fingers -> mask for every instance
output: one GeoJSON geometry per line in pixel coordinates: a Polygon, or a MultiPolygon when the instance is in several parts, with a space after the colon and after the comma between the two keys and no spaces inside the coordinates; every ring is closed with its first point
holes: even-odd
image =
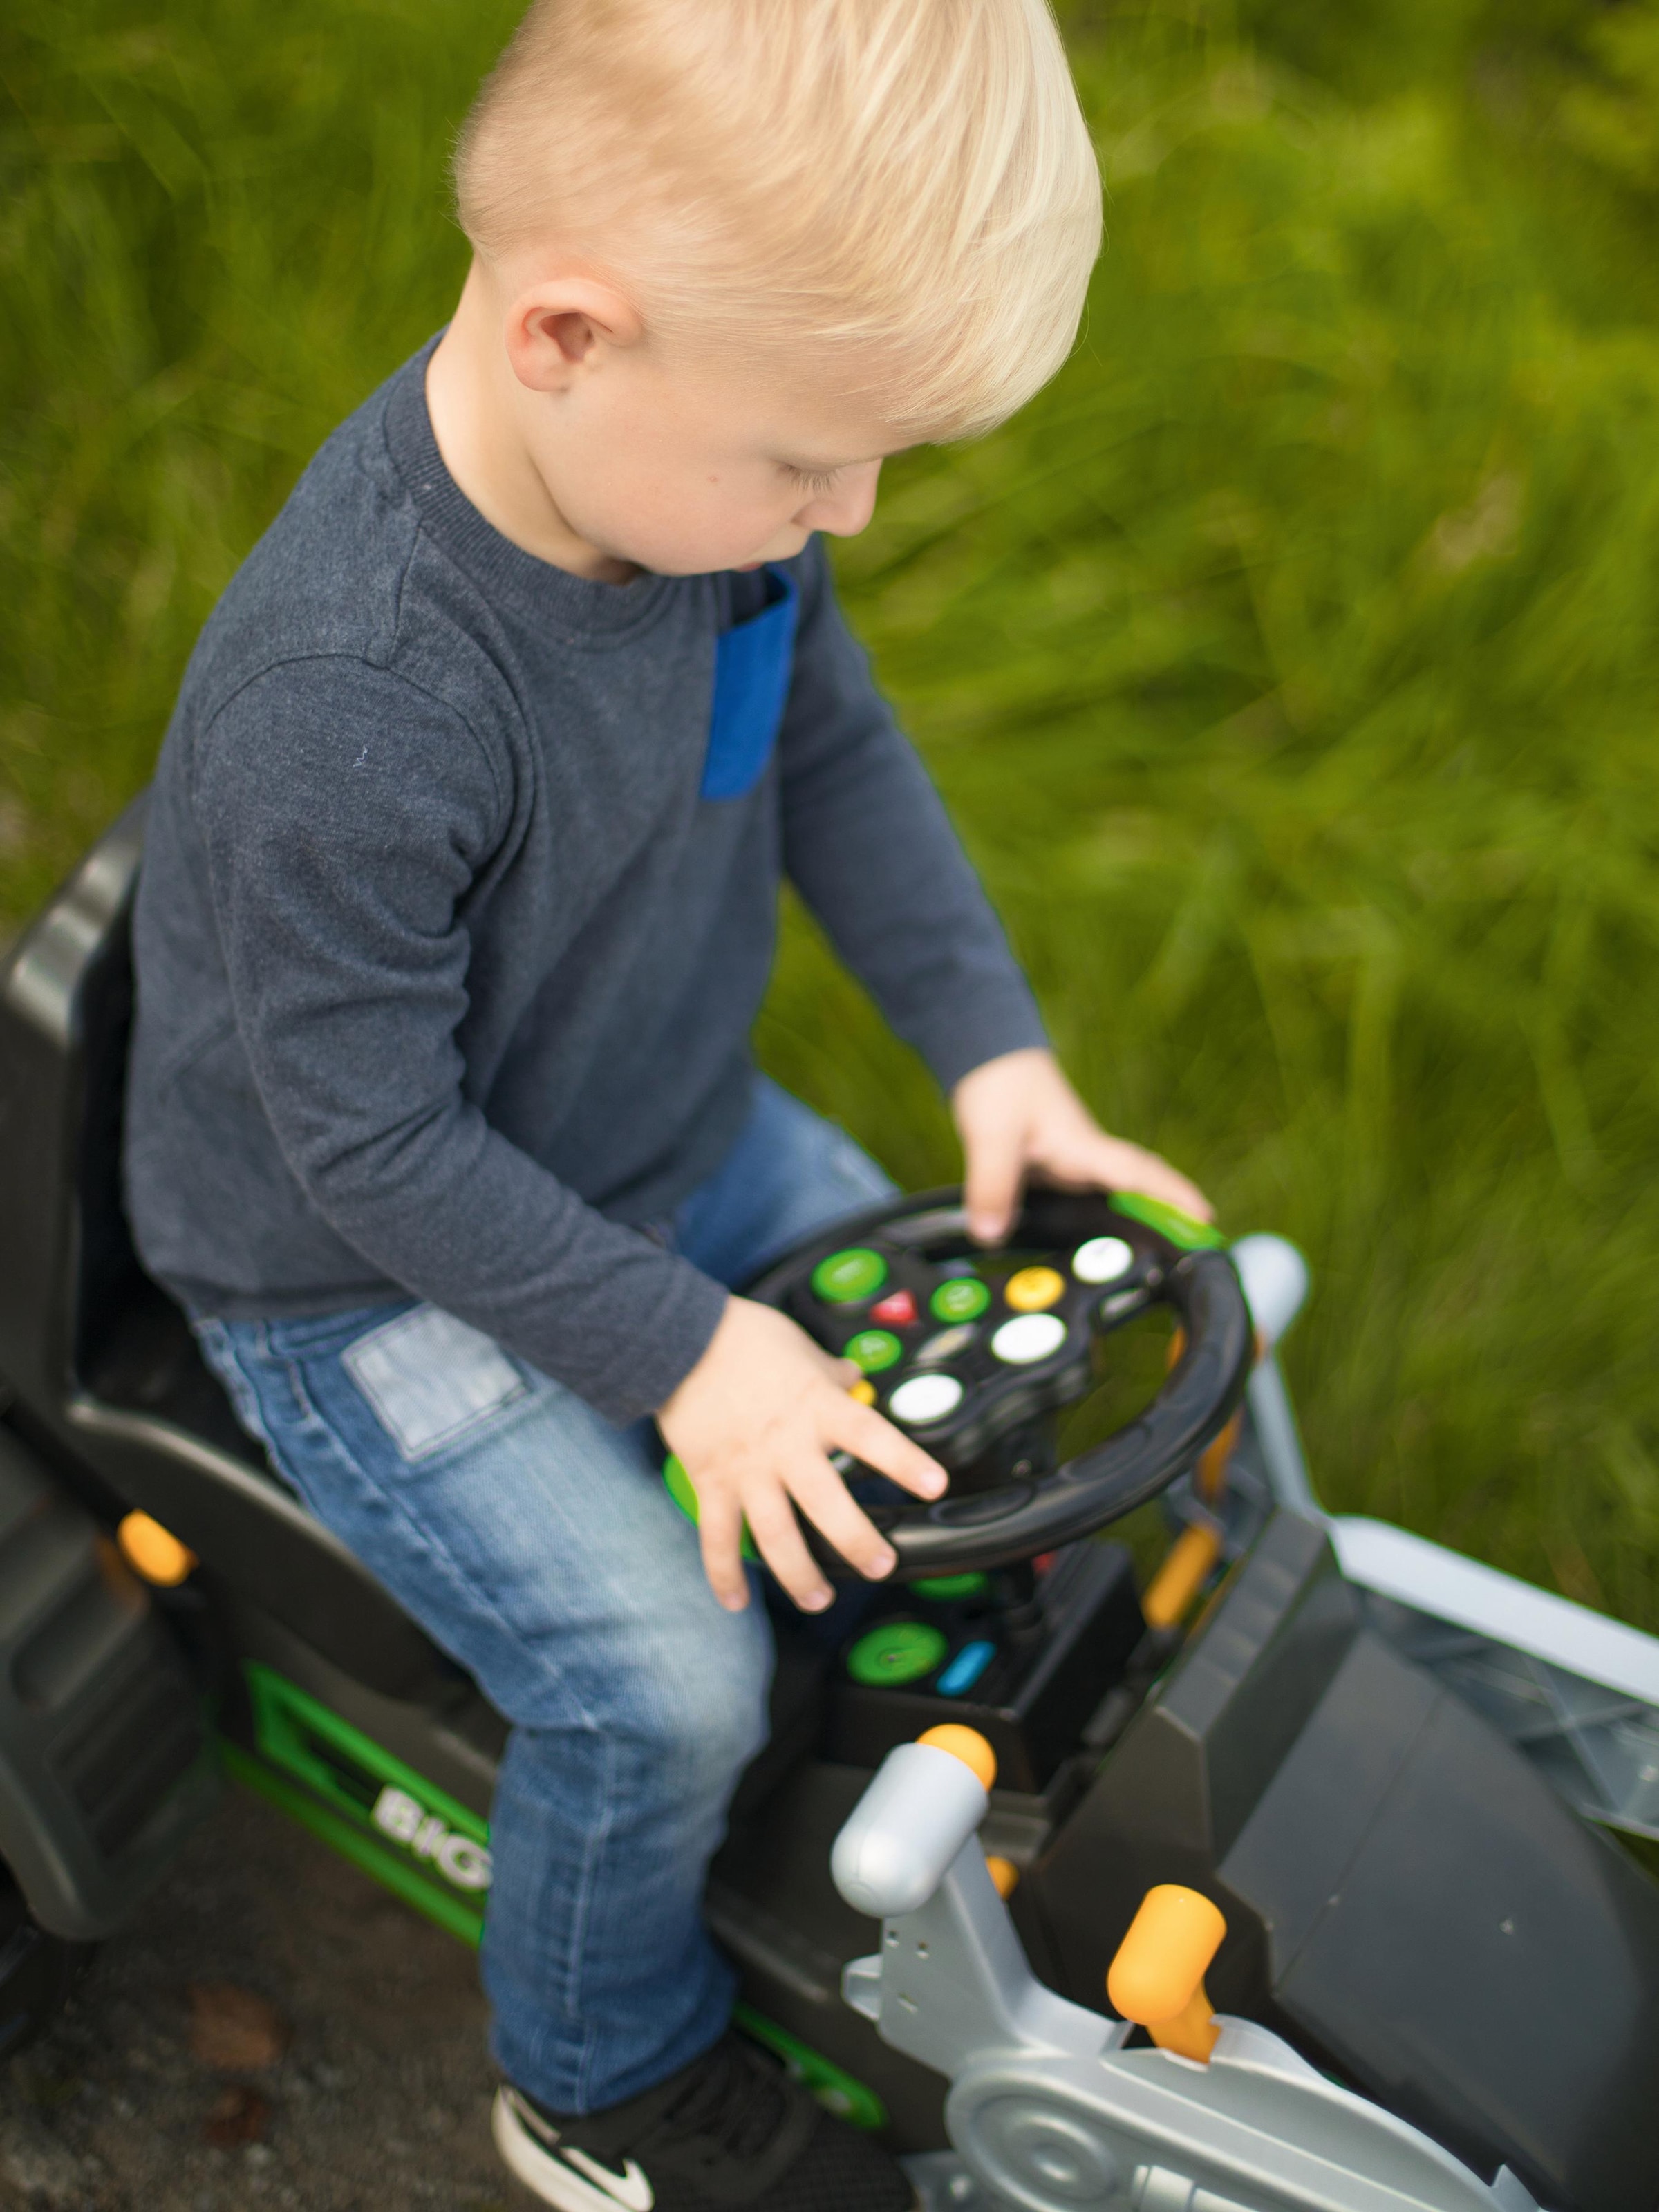
{"type": "MultiPolygon", "coordinates": [[[[778,1583],[799,1608],[809,1613],[823,1611],[831,1602],[833,1593],[829,1582],[807,1547],[792,1504],[789,1492],[781,1482],[772,1480],[757,1488],[748,1502],[749,1525],[757,1547],[778,1583]]],[[[837,1480],[825,1462],[823,1472],[832,1482],[837,1480]]]]}
{"type": "Polygon", "coordinates": [[[980,1243],[994,1243],[1006,1237],[1011,1227],[1020,1192],[1025,1161],[1024,1132],[1018,1121],[997,1118],[964,1130],[964,1200],[969,1233],[980,1243]]]}
{"type": "Polygon", "coordinates": [[[1154,1153],[1106,1133],[1071,1086],[1050,1052],[1032,1048],[1009,1053],[971,1069],[952,1091],[952,1106],[964,1147],[965,1200],[969,1232],[981,1243],[1004,1241],[1011,1231],[1027,1167],[1068,1188],[1101,1187],[1141,1193],[1207,1222],[1214,1218],[1210,1203],[1194,1182],[1154,1153]]]}
{"type": "Polygon", "coordinates": [[[943,1494],[949,1480],[941,1465],[873,1409],[849,1399],[834,1408],[828,1426],[830,1441],[918,1496],[930,1499],[943,1494]]]}
{"type": "Polygon", "coordinates": [[[795,1515],[798,1507],[855,1571],[869,1579],[882,1579],[897,1565],[895,1550],[848,1492],[827,1452],[839,1448],[921,1497],[933,1498],[945,1491],[949,1478],[937,1462],[880,1415],[836,1391],[822,1407],[818,1447],[797,1452],[785,1462],[738,1484],[713,1480],[699,1491],[699,1534],[705,1572],[716,1599],[728,1610],[741,1610],[749,1600],[749,1583],[740,1552],[744,1523],[765,1565],[797,1607],[808,1613],[823,1610],[834,1598],[830,1582],[814,1559],[795,1515]]]}
{"type": "Polygon", "coordinates": [[[750,1593],[741,1553],[743,1515],[736,1496],[712,1487],[706,1492],[699,1492],[698,1535],[705,1575],[717,1600],[725,1609],[734,1612],[746,1608],[750,1593]]]}
{"type": "Polygon", "coordinates": [[[1157,1154],[1121,1140],[1106,1138],[1100,1176],[1110,1188],[1135,1192],[1171,1205],[1201,1221],[1213,1220],[1213,1207],[1199,1188],[1157,1154]]]}
{"type": "Polygon", "coordinates": [[[803,1460],[790,1472],[787,1488],[798,1506],[846,1561],[866,1579],[883,1579],[897,1564],[896,1552],[848,1492],[841,1477],[824,1457],[815,1455],[803,1460]]]}
{"type": "Polygon", "coordinates": [[[1213,1220],[1213,1207],[1200,1188],[1155,1152],[1092,1127],[1083,1133],[1071,1133],[1061,1141],[1033,1148],[1032,1164],[1040,1175],[1069,1188],[1102,1188],[1139,1194],[1164,1201],[1202,1221],[1213,1220]]]}

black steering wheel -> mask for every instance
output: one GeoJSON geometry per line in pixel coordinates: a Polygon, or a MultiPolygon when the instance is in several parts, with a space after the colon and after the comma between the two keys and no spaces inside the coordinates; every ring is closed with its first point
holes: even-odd
{"type": "MultiPolygon", "coordinates": [[[[768,1268],[746,1293],[787,1311],[830,1352],[850,1358],[865,1371],[860,1392],[955,1474],[977,1473],[993,1486],[927,1503],[866,1505],[898,1556],[895,1581],[1009,1565],[1090,1534],[1152,1498],[1190,1467],[1225,1425],[1242,1396],[1253,1358],[1253,1324],[1237,1276],[1213,1233],[1151,1200],[1031,1189],[1005,1247],[987,1250],[968,1237],[959,1189],[916,1194],[848,1218],[768,1268]],[[1159,1303],[1174,1310],[1183,1346],[1155,1401],[1136,1419],[1075,1459],[1048,1473],[1020,1446],[1051,1416],[1091,1389],[1092,1341],[1159,1303]]],[[[813,1529],[805,1530],[822,1565],[843,1578],[853,1571],[813,1529]]]]}

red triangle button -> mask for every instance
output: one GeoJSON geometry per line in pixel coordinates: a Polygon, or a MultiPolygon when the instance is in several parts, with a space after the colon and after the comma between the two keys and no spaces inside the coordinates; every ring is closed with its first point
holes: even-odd
{"type": "Polygon", "coordinates": [[[918,1317],[915,1299],[908,1290],[901,1289],[883,1298],[870,1309],[869,1319],[872,1322],[887,1326],[908,1327],[914,1324],[918,1317]]]}

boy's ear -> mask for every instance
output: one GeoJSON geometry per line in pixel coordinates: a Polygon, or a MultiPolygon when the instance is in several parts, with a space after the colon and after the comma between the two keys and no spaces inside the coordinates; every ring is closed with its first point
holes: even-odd
{"type": "Polygon", "coordinates": [[[639,343],[645,332],[637,310],[617,290],[599,281],[579,276],[551,278],[526,290],[514,301],[507,314],[505,340],[509,363],[520,382],[530,390],[554,393],[568,389],[578,377],[597,367],[607,350],[628,349],[639,343]]]}

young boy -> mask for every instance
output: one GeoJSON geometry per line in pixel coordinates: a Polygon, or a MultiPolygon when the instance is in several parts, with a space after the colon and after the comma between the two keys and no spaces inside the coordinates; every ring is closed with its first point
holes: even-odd
{"type": "Polygon", "coordinates": [[[457,154],[459,213],[476,253],[453,321],[332,435],[227,592],[194,653],[159,766],[136,925],[138,1000],[128,1129],[129,1203],[146,1261],[190,1308],[206,1354],[286,1480],[466,1668],[513,1726],[493,1810],[494,1881],[483,1961],[502,2073],[495,2139],[532,2192],[572,2212],[897,2208],[909,2191],[887,2156],[820,2112],[728,2027],[733,1980],[699,1917],[704,1876],[736,1778],[763,1739],[771,1649],[738,1553],[744,1519],[777,1583],[808,1612],[830,1601],[797,1510],[870,1578],[894,1562],[829,1461],[840,1448],[924,1498],[945,1480],[921,1449],[848,1394],[853,1371],[731,1286],[808,1231],[890,1188],[850,1140],[755,1074],[746,1040],[769,975],[778,881],[786,872],[953,1100],[975,1234],[1004,1232],[1024,1175],[1143,1189],[1202,1211],[1183,1177],[1097,1128],[1050,1057],[1031,997],[929,784],[841,622],[819,536],[865,526],[884,454],[994,425],[1050,377],[1072,343],[1100,231],[1097,169],[1045,0],[538,0],[475,106],[457,154]],[[699,1537],[668,1500],[647,1416],[686,1465],[702,1504],[699,1537]]]}

